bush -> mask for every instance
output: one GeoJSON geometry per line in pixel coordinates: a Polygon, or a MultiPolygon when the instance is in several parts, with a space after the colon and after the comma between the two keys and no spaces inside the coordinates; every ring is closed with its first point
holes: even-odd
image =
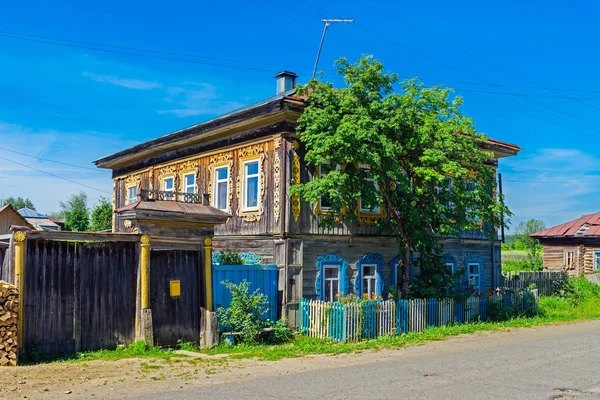
{"type": "Polygon", "coordinates": [[[240,332],[240,338],[243,343],[258,343],[262,330],[270,324],[264,318],[268,310],[268,298],[257,289],[251,293],[249,291],[250,284],[247,280],[243,280],[239,285],[226,281],[221,282],[231,292],[232,298],[231,305],[227,308],[220,307],[217,311],[217,316],[222,325],[228,326],[234,332],[240,332]]]}
{"type": "Polygon", "coordinates": [[[514,316],[511,309],[503,304],[501,301],[490,301],[488,304],[487,313],[488,321],[493,322],[501,322],[509,320],[514,316]]]}
{"type": "Polygon", "coordinates": [[[273,326],[273,330],[268,334],[267,340],[269,344],[275,344],[284,343],[292,339],[293,335],[292,331],[287,325],[287,319],[279,319],[273,326]]]}
{"type": "Polygon", "coordinates": [[[236,249],[226,249],[218,253],[217,257],[217,262],[222,265],[243,265],[244,261],[236,249]]]}

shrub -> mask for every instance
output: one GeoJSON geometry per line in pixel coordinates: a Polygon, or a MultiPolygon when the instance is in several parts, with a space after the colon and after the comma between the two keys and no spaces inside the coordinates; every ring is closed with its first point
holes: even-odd
{"type": "Polygon", "coordinates": [[[273,326],[273,330],[269,334],[267,338],[268,343],[273,344],[277,344],[286,342],[292,339],[293,335],[292,331],[287,325],[287,319],[279,319],[273,326]]]}
{"type": "Polygon", "coordinates": [[[226,249],[218,253],[217,259],[219,264],[226,265],[243,265],[244,261],[236,249],[226,249]]]}
{"type": "Polygon", "coordinates": [[[249,291],[250,284],[247,280],[243,280],[239,285],[226,281],[221,282],[231,292],[232,298],[231,305],[227,308],[220,307],[217,311],[217,316],[222,325],[228,326],[233,332],[240,332],[240,338],[243,343],[257,343],[261,334],[263,328],[268,326],[269,324],[264,318],[268,310],[268,298],[257,289],[251,293],[249,291]]]}
{"type": "Polygon", "coordinates": [[[512,310],[508,307],[504,305],[501,301],[489,301],[487,309],[487,317],[488,321],[493,322],[499,322],[506,321],[512,318],[513,316],[512,310]]]}

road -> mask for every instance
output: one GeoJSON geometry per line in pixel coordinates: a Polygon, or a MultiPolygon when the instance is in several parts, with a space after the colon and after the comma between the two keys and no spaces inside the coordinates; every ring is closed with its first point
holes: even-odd
{"type": "Polygon", "coordinates": [[[372,354],[353,355],[354,359],[349,364],[345,358],[331,357],[317,369],[305,372],[292,370],[280,371],[281,375],[247,379],[232,383],[226,383],[181,391],[155,394],[139,398],[147,400],[174,399],[330,399],[567,399],[600,399],[600,321],[573,325],[557,326],[469,336],[388,353],[377,353],[380,357],[375,361],[372,354]],[[360,362],[361,357],[365,357],[365,363],[360,362]]]}

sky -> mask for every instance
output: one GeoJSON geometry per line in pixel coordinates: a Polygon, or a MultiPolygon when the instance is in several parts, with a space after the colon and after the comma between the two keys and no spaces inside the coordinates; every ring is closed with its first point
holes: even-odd
{"type": "Polygon", "coordinates": [[[477,130],[495,139],[517,144],[524,149],[515,157],[499,160],[506,200],[513,213],[512,224],[531,218],[542,219],[549,227],[600,209],[595,202],[600,188],[600,156],[594,146],[600,138],[600,81],[598,77],[597,20],[600,4],[590,1],[435,1],[419,2],[354,0],[338,1],[294,0],[285,1],[265,0],[216,2],[180,1],[118,1],[88,2],[58,1],[3,2],[0,17],[0,198],[19,196],[31,198],[39,212],[50,213],[59,211],[59,203],[80,190],[87,192],[91,206],[102,196],[111,198],[111,172],[96,169],[91,161],[136,144],[203,121],[276,94],[274,75],[284,69],[298,73],[300,82],[309,81],[323,29],[322,17],[354,19],[356,23],[332,25],[327,33],[319,64],[325,78],[339,86],[344,82],[335,75],[334,61],[343,56],[353,61],[369,53],[402,78],[419,77],[425,84],[452,87],[465,101],[463,112],[474,119],[477,130]]]}

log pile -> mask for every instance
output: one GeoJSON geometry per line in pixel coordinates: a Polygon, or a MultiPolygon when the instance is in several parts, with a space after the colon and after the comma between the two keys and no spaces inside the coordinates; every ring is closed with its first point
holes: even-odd
{"type": "Polygon", "coordinates": [[[17,346],[17,328],[19,301],[19,295],[17,287],[0,280],[0,366],[16,366],[18,357],[17,346]]]}

